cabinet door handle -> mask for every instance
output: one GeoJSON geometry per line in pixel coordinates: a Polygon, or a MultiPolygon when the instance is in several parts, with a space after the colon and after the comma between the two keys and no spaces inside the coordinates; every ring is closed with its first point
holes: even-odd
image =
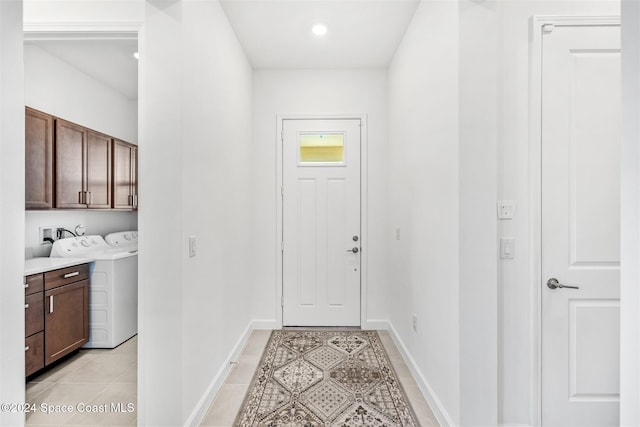
{"type": "Polygon", "coordinates": [[[50,298],[49,305],[49,312],[50,314],[54,312],[54,296],[52,295],[50,295],[49,300],[50,298]]]}
{"type": "Polygon", "coordinates": [[[26,306],[23,308],[28,309],[29,308],[29,304],[28,303],[24,305],[26,306]]]}
{"type": "Polygon", "coordinates": [[[79,275],[80,274],[77,270],[76,272],[68,273],[63,276],[65,279],[68,278],[74,277],[79,275]]]}
{"type": "Polygon", "coordinates": [[[25,346],[25,352],[29,350],[31,348],[29,346],[25,346]]]}
{"type": "Polygon", "coordinates": [[[29,284],[27,283],[25,283],[24,286],[25,289],[28,289],[29,288],[29,284]]]}

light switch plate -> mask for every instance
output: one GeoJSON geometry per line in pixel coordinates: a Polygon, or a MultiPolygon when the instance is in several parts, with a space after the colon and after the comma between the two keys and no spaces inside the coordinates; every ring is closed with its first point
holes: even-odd
{"type": "Polygon", "coordinates": [[[193,236],[193,235],[189,237],[189,256],[191,257],[195,257],[196,255],[196,236],[193,236]]]}
{"type": "Polygon", "coordinates": [[[514,259],[514,237],[501,237],[500,240],[500,259],[514,259]]]}

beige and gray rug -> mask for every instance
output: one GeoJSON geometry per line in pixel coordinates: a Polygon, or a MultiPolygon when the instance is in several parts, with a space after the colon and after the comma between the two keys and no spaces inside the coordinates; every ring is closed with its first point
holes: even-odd
{"type": "Polygon", "coordinates": [[[273,331],[234,425],[245,427],[326,427],[377,426],[394,427],[419,425],[379,338],[375,331],[346,330],[342,331],[312,330],[280,330],[273,331]]]}

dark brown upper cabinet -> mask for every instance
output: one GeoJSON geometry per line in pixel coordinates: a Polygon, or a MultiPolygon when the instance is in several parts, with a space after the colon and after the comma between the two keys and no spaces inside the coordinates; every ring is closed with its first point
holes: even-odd
{"type": "Polygon", "coordinates": [[[137,188],[137,146],[115,139],[113,141],[113,209],[123,209],[136,210],[138,205],[137,188]]]}
{"type": "Polygon", "coordinates": [[[53,153],[54,149],[53,142],[54,118],[50,115],[27,107],[25,118],[25,205],[26,209],[48,209],[53,208],[54,183],[53,174],[53,153]]]}
{"type": "Polygon", "coordinates": [[[25,124],[25,206],[27,210],[56,208],[63,209],[103,209],[136,210],[138,206],[137,167],[138,148],[134,145],[31,108],[26,107],[25,124]]]}
{"type": "Polygon", "coordinates": [[[55,146],[56,208],[73,209],[80,208],[111,209],[111,137],[102,134],[61,119],[56,119],[55,132],[56,130],[55,146]]]}

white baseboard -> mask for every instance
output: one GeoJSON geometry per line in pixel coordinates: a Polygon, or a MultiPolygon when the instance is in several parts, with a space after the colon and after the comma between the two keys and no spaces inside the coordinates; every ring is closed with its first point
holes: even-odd
{"type": "Polygon", "coordinates": [[[364,330],[388,330],[389,328],[389,321],[387,320],[378,320],[374,319],[372,320],[368,320],[360,327],[364,330]]]}
{"type": "Polygon", "coordinates": [[[232,363],[238,359],[251,333],[255,329],[266,329],[264,328],[255,328],[254,322],[250,322],[233,348],[231,352],[224,362],[222,366],[209,385],[198,403],[185,423],[185,426],[199,426],[204,419],[210,406],[213,402],[217,394],[220,390],[232,368],[232,363]]]}
{"type": "Polygon", "coordinates": [[[389,330],[388,331],[415,379],[416,382],[436,418],[441,426],[455,426],[454,422],[445,409],[441,402],[421,371],[391,323],[387,321],[387,327],[383,329],[389,330]]]}
{"type": "Polygon", "coordinates": [[[252,322],[252,326],[254,330],[270,330],[281,329],[278,325],[278,321],[274,319],[270,319],[272,320],[253,320],[252,322]]]}

